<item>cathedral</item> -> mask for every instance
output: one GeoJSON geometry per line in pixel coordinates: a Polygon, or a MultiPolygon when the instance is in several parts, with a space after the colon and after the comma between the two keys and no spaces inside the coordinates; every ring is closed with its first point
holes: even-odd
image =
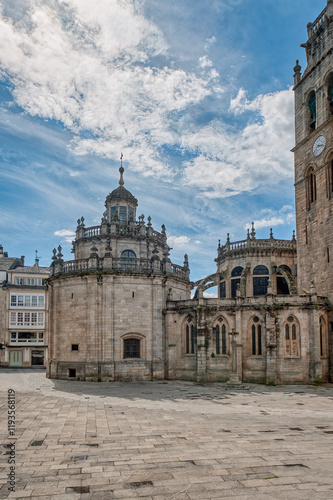
{"type": "Polygon", "coordinates": [[[158,231],[152,228],[151,217],[137,216],[138,200],[124,186],[124,170],[121,164],[119,186],[108,195],[100,226],[87,227],[83,217],[77,221],[76,235],[73,245],[74,260],[64,261],[61,247],[54,249],[48,285],[48,350],[47,377],[54,378],[97,381],[177,379],[213,382],[282,384],[293,383],[319,383],[333,380],[333,352],[332,333],[333,277],[331,260],[333,256],[333,27],[333,0],[328,0],[326,7],[314,22],[307,25],[308,39],[304,46],[308,64],[304,72],[297,61],[294,71],[296,145],[293,149],[295,160],[296,233],[288,240],[275,239],[272,230],[266,239],[257,239],[254,225],[242,241],[219,243],[215,260],[217,272],[196,283],[191,282],[188,258],[185,253],[183,265],[172,264],[165,227],[158,231]],[[217,286],[218,298],[205,298],[204,291],[217,286]]]}

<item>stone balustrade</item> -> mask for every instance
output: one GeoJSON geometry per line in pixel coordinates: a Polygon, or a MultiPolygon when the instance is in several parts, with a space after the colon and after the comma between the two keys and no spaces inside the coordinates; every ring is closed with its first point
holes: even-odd
{"type": "Polygon", "coordinates": [[[64,262],[60,260],[55,260],[51,266],[51,276],[79,274],[93,272],[127,272],[140,274],[141,273],[160,273],[169,275],[189,281],[189,269],[169,262],[140,258],[119,258],[107,257],[101,258],[92,256],[88,259],[79,259],[64,262]]]}
{"type": "Polygon", "coordinates": [[[267,239],[255,239],[248,239],[240,241],[232,242],[227,243],[218,249],[218,257],[225,257],[225,256],[235,252],[251,250],[261,250],[284,249],[290,251],[296,251],[296,239],[288,240],[283,240],[271,238],[267,239]]]}

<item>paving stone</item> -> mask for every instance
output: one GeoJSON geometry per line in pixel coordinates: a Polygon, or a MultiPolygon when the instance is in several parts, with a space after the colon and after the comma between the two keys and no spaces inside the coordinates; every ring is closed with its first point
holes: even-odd
{"type": "MultiPolygon", "coordinates": [[[[90,499],[205,500],[220,498],[260,500],[333,498],[333,478],[331,472],[333,453],[333,436],[323,431],[332,431],[333,385],[323,386],[322,391],[315,387],[293,386],[287,388],[250,385],[249,390],[228,392],[222,384],[208,384],[201,386],[191,382],[170,382],[162,385],[157,382],[129,383],[83,383],[68,381],[51,381],[44,378],[44,374],[26,370],[18,382],[14,371],[0,369],[1,380],[0,403],[6,404],[7,388],[15,388],[19,403],[17,407],[17,492],[9,494],[6,482],[6,467],[0,472],[0,498],[73,499],[90,499]],[[129,488],[126,484],[150,481],[150,485],[129,488]],[[86,487],[87,493],[69,491],[75,487],[86,487]],[[43,441],[42,446],[30,446],[31,441],[43,441]],[[71,461],[71,457],[82,457],[86,460],[71,461]]],[[[5,433],[0,442],[8,442],[5,433]]]]}

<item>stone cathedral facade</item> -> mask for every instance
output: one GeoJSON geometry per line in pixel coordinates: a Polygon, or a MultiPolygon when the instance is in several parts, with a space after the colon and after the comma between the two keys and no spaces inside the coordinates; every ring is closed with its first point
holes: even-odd
{"type": "Polygon", "coordinates": [[[314,22],[308,24],[308,40],[304,45],[307,57],[307,66],[303,74],[297,61],[294,72],[296,144],[294,149],[297,241],[294,233],[290,240],[276,240],[271,229],[267,239],[257,239],[254,225],[242,241],[231,242],[228,235],[225,244],[218,246],[215,273],[196,283],[191,282],[187,254],[182,266],[171,263],[165,227],[158,231],[153,229],[150,217],[137,216],[137,199],[124,187],[123,170],[121,165],[119,187],[107,196],[100,226],[86,227],[83,217],[77,221],[76,237],[73,243],[74,260],[64,262],[60,247],[54,253],[48,285],[49,309],[49,361],[47,367],[47,377],[102,381],[129,380],[175,379],[206,381],[254,382],[271,384],[292,383],[309,383],[333,380],[332,306],[333,302],[333,232],[333,0],[328,0],[327,6],[314,22]],[[218,298],[204,298],[204,291],[217,285],[218,298]],[[192,288],[196,294],[191,298],[192,288]]]}

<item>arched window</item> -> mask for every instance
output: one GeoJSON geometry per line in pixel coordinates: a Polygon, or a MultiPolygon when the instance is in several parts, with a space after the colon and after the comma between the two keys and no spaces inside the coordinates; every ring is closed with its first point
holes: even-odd
{"type": "Polygon", "coordinates": [[[185,348],[184,350],[185,354],[195,354],[196,339],[195,336],[195,330],[192,316],[189,316],[185,325],[185,348]]]}
{"type": "Polygon", "coordinates": [[[260,320],[257,316],[255,316],[252,321],[251,330],[251,339],[252,351],[252,355],[257,356],[262,356],[262,326],[260,320]]]}
{"type": "Polygon", "coordinates": [[[327,334],[326,323],[323,317],[321,317],[320,320],[320,356],[323,357],[327,357],[328,350],[327,345],[327,334]]]}
{"type": "Polygon", "coordinates": [[[228,330],[227,325],[223,318],[219,317],[214,327],[213,326],[213,330],[215,334],[215,338],[216,354],[218,355],[223,354],[221,355],[226,355],[228,352],[227,340],[228,330]]]}
{"type": "Polygon", "coordinates": [[[300,339],[299,326],[294,316],[289,316],[286,321],[284,326],[285,346],[285,357],[300,357],[300,339]]]}
{"type": "Polygon", "coordinates": [[[316,99],[316,95],[314,91],[311,91],[308,98],[308,103],[310,120],[309,125],[310,131],[314,130],[316,127],[316,116],[317,112],[316,99]]]}
{"type": "Polygon", "coordinates": [[[314,168],[310,168],[308,172],[306,181],[307,193],[307,202],[308,210],[311,206],[311,204],[315,202],[317,197],[316,188],[316,176],[314,170],[314,168]]]}
{"type": "Polygon", "coordinates": [[[255,296],[259,296],[266,295],[267,293],[268,284],[269,280],[269,271],[267,267],[263,265],[258,265],[253,271],[253,295],[255,296]]]}
{"type": "MultiPolygon", "coordinates": [[[[287,280],[285,278],[281,273],[282,272],[277,271],[276,281],[277,289],[277,295],[288,295],[291,293],[290,292],[287,280]]],[[[291,269],[286,265],[280,265],[279,267],[284,270],[289,274],[291,275],[291,269]]]]}
{"type": "Polygon", "coordinates": [[[122,252],[121,257],[121,265],[122,269],[135,269],[136,267],[136,255],[133,251],[129,250],[126,250],[122,252]]]}
{"type": "Polygon", "coordinates": [[[231,276],[231,295],[233,298],[236,297],[237,288],[238,284],[240,285],[241,280],[240,276],[241,277],[244,268],[240,266],[236,266],[232,271],[231,276]]]}
{"type": "Polygon", "coordinates": [[[131,359],[135,358],[139,359],[141,357],[140,352],[140,339],[134,338],[127,338],[123,340],[124,344],[123,348],[124,358],[125,359],[131,359]]]}

